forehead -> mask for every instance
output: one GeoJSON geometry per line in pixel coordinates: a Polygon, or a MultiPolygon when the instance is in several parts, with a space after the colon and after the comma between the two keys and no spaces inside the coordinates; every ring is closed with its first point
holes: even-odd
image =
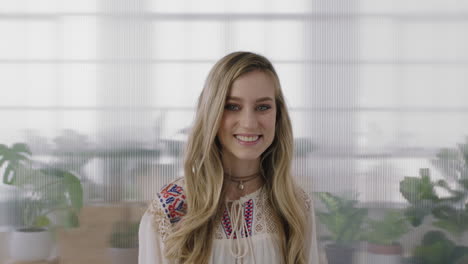
{"type": "Polygon", "coordinates": [[[234,81],[229,91],[228,96],[231,97],[236,97],[244,100],[248,100],[250,99],[254,100],[258,98],[264,97],[268,97],[275,98],[275,83],[272,77],[267,73],[260,71],[253,71],[242,75],[234,81]]]}

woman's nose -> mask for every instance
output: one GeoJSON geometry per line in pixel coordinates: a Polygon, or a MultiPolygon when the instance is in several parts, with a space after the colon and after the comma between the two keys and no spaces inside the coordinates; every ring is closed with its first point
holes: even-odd
{"type": "Polygon", "coordinates": [[[240,124],[242,127],[252,129],[257,127],[258,123],[258,121],[254,111],[246,110],[240,115],[240,124]]]}

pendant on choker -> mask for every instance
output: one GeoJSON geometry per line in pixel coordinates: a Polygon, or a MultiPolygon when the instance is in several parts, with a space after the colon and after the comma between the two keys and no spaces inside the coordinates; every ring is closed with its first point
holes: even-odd
{"type": "Polygon", "coordinates": [[[226,174],[228,180],[238,183],[237,188],[242,191],[243,191],[245,187],[244,183],[251,181],[255,179],[261,175],[261,174],[257,172],[255,173],[247,176],[241,177],[233,177],[232,175],[225,173],[225,176],[226,174]]]}

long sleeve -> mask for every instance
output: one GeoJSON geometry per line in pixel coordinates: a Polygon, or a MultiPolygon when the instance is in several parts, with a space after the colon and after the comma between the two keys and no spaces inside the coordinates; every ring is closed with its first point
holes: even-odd
{"type": "Polygon", "coordinates": [[[138,264],[162,264],[168,263],[164,256],[163,252],[164,247],[161,235],[157,232],[155,230],[153,226],[155,222],[154,217],[148,210],[143,216],[140,223],[139,232],[139,257],[138,264]]]}
{"type": "Polygon", "coordinates": [[[179,178],[173,182],[166,185],[161,190],[151,202],[147,210],[141,219],[139,233],[139,264],[167,264],[172,263],[164,255],[165,240],[169,234],[172,228],[172,224],[177,223],[186,212],[185,197],[183,193],[183,189],[180,185],[183,178],[179,178]]]}

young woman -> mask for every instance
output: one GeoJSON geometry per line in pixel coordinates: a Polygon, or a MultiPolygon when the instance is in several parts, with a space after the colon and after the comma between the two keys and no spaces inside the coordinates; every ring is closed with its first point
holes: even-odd
{"type": "Polygon", "coordinates": [[[247,52],[235,52],[224,57],[216,63],[210,72],[198,101],[196,116],[187,144],[184,167],[184,177],[167,184],[152,202],[141,220],[139,235],[139,264],[174,263],[194,263],[198,264],[213,263],[286,263],[290,264],[320,263],[317,245],[313,207],[309,196],[295,184],[291,175],[291,164],[293,152],[293,136],[290,120],[278,77],[272,65],[265,57],[247,52]]]}

